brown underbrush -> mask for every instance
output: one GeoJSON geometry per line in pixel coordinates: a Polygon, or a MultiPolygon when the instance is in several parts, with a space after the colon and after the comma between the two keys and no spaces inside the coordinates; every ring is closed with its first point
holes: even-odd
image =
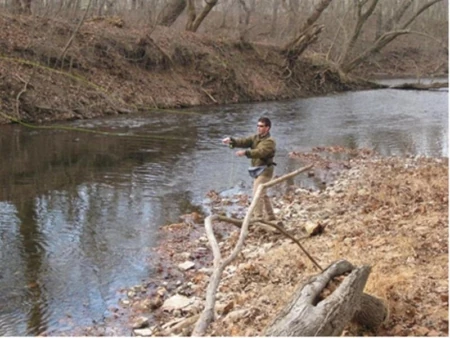
{"type": "Polygon", "coordinates": [[[365,81],[343,80],[333,68],[307,57],[299,61],[293,69],[286,69],[284,60],[277,45],[244,43],[238,40],[227,40],[161,27],[134,28],[126,25],[120,18],[109,18],[99,17],[87,20],[77,32],[76,23],[47,18],[14,16],[2,13],[0,17],[0,100],[0,123],[10,122],[12,118],[40,123],[58,120],[82,119],[114,114],[121,114],[158,109],[294,98],[324,94],[332,92],[374,87],[365,81]]]}

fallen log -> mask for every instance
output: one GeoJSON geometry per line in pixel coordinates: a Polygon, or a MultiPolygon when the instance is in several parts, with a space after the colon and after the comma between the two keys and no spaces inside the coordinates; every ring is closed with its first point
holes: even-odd
{"type": "Polygon", "coordinates": [[[436,82],[434,83],[429,84],[417,83],[404,83],[399,85],[391,86],[390,88],[394,89],[415,90],[430,90],[444,88],[448,88],[448,82],[440,83],[441,82],[436,82]]]}
{"type": "Polygon", "coordinates": [[[341,260],[332,264],[320,274],[313,277],[297,290],[290,301],[267,327],[265,332],[265,336],[339,336],[350,321],[355,321],[358,325],[363,325],[375,330],[385,319],[387,315],[387,310],[383,302],[377,298],[363,293],[364,288],[371,270],[370,266],[355,267],[347,261],[341,260]],[[321,301],[320,294],[335,277],[342,276],[349,273],[338,287],[329,296],[321,301]]]}

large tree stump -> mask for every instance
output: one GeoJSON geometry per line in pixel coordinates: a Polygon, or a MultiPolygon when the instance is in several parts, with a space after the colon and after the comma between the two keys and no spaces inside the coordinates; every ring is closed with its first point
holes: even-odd
{"type": "Polygon", "coordinates": [[[371,270],[370,266],[355,267],[343,259],[332,264],[320,274],[313,277],[297,290],[291,300],[286,306],[268,326],[265,333],[268,336],[340,336],[346,326],[353,318],[357,323],[373,328],[378,327],[385,319],[387,311],[382,301],[377,298],[363,293],[364,288],[371,270]],[[320,293],[334,277],[341,276],[345,273],[349,273],[335,291],[325,299],[320,300],[320,293]]]}

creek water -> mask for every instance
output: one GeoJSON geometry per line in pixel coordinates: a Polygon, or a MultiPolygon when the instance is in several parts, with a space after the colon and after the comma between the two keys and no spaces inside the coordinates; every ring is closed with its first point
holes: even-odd
{"type": "MultiPolygon", "coordinates": [[[[277,139],[276,174],[281,175],[299,167],[299,163],[289,159],[289,151],[310,151],[312,147],[338,145],[351,148],[371,148],[384,155],[415,155],[448,157],[448,90],[434,91],[406,91],[383,89],[339,94],[281,102],[272,102],[198,108],[177,112],[163,112],[65,123],[69,126],[129,135],[122,137],[55,129],[31,129],[16,125],[0,126],[0,334],[5,336],[49,334],[60,335],[78,326],[88,326],[108,315],[109,308],[118,302],[120,288],[134,286],[156,272],[147,260],[159,239],[156,230],[162,225],[179,221],[179,216],[199,208],[208,190],[224,191],[237,188],[250,194],[251,180],[247,173],[248,159],[234,157],[234,151],[220,144],[224,136],[244,136],[256,132],[257,118],[265,114],[273,120],[272,135],[277,139]]],[[[313,184],[306,176],[299,176],[295,184],[306,186],[313,184]]]]}

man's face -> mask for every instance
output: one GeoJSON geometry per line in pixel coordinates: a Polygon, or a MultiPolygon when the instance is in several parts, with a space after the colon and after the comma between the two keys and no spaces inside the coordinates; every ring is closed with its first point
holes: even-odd
{"type": "Polygon", "coordinates": [[[258,122],[257,127],[257,131],[259,136],[264,136],[268,133],[269,129],[268,125],[267,127],[263,122],[258,122]]]}

